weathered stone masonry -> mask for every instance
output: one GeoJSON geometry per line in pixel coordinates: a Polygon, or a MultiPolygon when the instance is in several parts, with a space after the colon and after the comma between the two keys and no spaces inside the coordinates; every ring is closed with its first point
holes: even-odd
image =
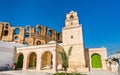
{"type": "Polygon", "coordinates": [[[28,25],[24,28],[20,27],[13,27],[7,22],[0,22],[0,40],[1,40],[9,42],[16,42],[21,43],[27,45],[36,45],[45,44],[52,40],[56,40],[58,42],[62,42],[62,35],[61,33],[54,30],[50,28],[45,27],[47,26],[38,25],[35,27],[34,28],[28,25]]]}

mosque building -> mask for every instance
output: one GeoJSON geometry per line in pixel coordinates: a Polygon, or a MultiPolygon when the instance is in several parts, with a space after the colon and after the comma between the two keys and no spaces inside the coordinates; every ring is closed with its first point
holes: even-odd
{"type": "Polygon", "coordinates": [[[85,44],[83,38],[83,34],[82,25],[79,20],[79,18],[77,12],[73,11],[70,11],[66,16],[65,25],[66,26],[62,28],[62,33],[58,32],[57,31],[50,28],[45,27],[47,26],[37,25],[36,27],[32,27],[28,25],[25,28],[16,26],[17,27],[13,27],[7,22],[0,22],[0,40],[2,40],[8,42],[12,42],[21,43],[25,45],[25,46],[18,47],[14,48],[16,49],[16,56],[15,61],[20,69],[25,70],[47,71],[51,71],[55,72],[61,70],[62,68],[62,60],[61,56],[59,52],[61,51],[65,51],[68,55],[68,51],[71,46],[72,48],[71,55],[69,58],[68,62],[69,66],[68,67],[68,71],[72,72],[77,71],[81,72],[85,72],[93,68],[98,68],[107,69],[106,63],[107,55],[106,48],[85,48],[85,44]]]}

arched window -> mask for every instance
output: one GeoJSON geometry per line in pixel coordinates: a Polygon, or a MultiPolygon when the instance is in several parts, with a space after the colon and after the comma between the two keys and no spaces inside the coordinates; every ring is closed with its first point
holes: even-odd
{"type": "Polygon", "coordinates": [[[52,30],[48,30],[48,34],[51,35],[52,34],[52,30]]]}
{"type": "Polygon", "coordinates": [[[38,27],[37,30],[38,33],[42,32],[41,31],[41,27],[38,27]]]}
{"type": "Polygon", "coordinates": [[[25,42],[24,44],[25,46],[29,46],[28,42],[25,42]]]}
{"type": "Polygon", "coordinates": [[[8,30],[5,30],[3,34],[3,36],[7,36],[8,34],[8,30]]]}
{"type": "Polygon", "coordinates": [[[30,31],[30,27],[28,25],[26,28],[26,31],[30,31]]]}
{"type": "Polygon", "coordinates": [[[15,34],[19,34],[20,32],[20,28],[16,28],[15,30],[15,34]]]}
{"type": "Polygon", "coordinates": [[[70,20],[74,19],[74,16],[72,14],[70,17],[70,20]]]}
{"type": "Polygon", "coordinates": [[[36,44],[36,45],[40,45],[41,43],[41,41],[37,41],[36,44]]]}
{"type": "Polygon", "coordinates": [[[25,38],[29,38],[29,33],[25,33],[25,38]]]}
{"type": "Polygon", "coordinates": [[[41,59],[41,68],[43,69],[52,69],[53,68],[52,65],[53,67],[53,63],[52,59],[53,61],[53,56],[51,52],[50,51],[46,51],[42,54],[41,59]],[[47,67],[48,68],[46,68],[46,67],[47,67]]]}
{"type": "Polygon", "coordinates": [[[15,40],[18,40],[18,36],[15,36],[15,40]]]}
{"type": "Polygon", "coordinates": [[[57,38],[59,41],[60,37],[60,33],[57,34],[57,38]]]}
{"type": "Polygon", "coordinates": [[[36,69],[34,68],[36,68],[37,60],[36,61],[37,57],[37,54],[34,52],[33,52],[29,54],[28,57],[29,60],[27,60],[28,62],[28,68],[36,69]]]}
{"type": "Polygon", "coordinates": [[[6,28],[7,30],[9,25],[7,24],[6,24],[6,28]]]}
{"type": "Polygon", "coordinates": [[[17,54],[17,68],[21,69],[23,67],[23,63],[24,55],[22,53],[18,53],[20,54],[17,54]]]}

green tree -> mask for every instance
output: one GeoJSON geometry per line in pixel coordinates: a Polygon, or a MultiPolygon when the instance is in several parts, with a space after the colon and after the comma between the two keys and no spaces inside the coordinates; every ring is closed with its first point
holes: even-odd
{"type": "Polygon", "coordinates": [[[18,68],[22,68],[23,66],[23,55],[21,53],[18,58],[17,65],[18,68]]]}
{"type": "Polygon", "coordinates": [[[65,75],[67,75],[68,62],[68,60],[71,54],[72,48],[72,46],[71,46],[68,51],[68,55],[65,51],[60,52],[61,57],[62,59],[62,63],[65,73],[65,75]]]}

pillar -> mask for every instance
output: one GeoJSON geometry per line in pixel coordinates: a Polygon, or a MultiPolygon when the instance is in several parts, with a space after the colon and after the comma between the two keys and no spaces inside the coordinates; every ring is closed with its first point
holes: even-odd
{"type": "Polygon", "coordinates": [[[53,71],[56,72],[57,68],[57,64],[56,60],[57,62],[56,57],[56,50],[54,50],[53,53],[53,60],[52,58],[53,64],[53,71]]]}
{"type": "Polygon", "coordinates": [[[27,63],[28,65],[27,60],[27,56],[25,52],[23,62],[23,69],[21,70],[26,70],[27,68],[27,63]]]}
{"type": "Polygon", "coordinates": [[[37,71],[40,71],[41,65],[40,61],[41,63],[41,54],[39,53],[37,53],[37,57],[36,68],[37,71]]]}

